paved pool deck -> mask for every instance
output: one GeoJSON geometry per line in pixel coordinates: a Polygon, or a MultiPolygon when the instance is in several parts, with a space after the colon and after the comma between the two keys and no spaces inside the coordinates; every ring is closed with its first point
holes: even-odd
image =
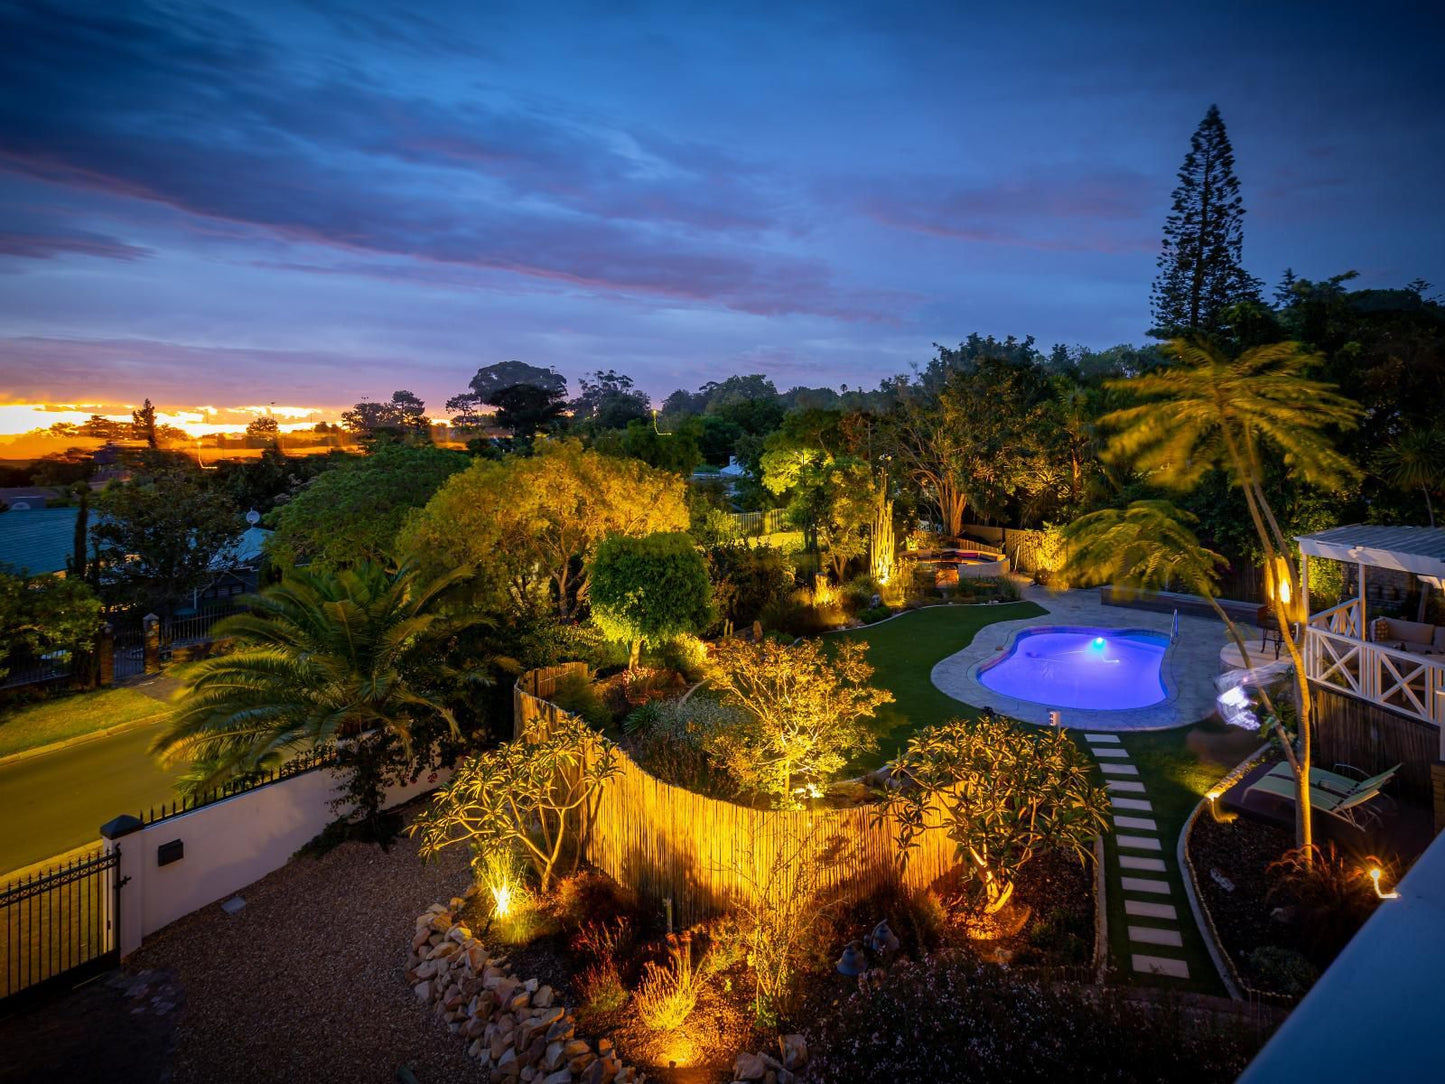
{"type": "MultiPolygon", "coordinates": [[[[1053,591],[1031,584],[1023,590],[1023,597],[1049,612],[1043,616],[994,624],[982,628],[969,646],[937,663],[930,674],[933,684],[946,695],[975,707],[984,707],[1030,723],[1048,725],[1051,706],[1006,696],[982,686],[976,678],[980,667],[1008,650],[1020,629],[1050,626],[1081,626],[1120,629],[1143,629],[1170,634],[1174,615],[1102,604],[1098,589],[1053,591]]],[[[1059,708],[1063,726],[1098,732],[1125,732],[1169,729],[1195,723],[1214,713],[1220,648],[1230,639],[1224,624],[1216,619],[1180,615],[1178,639],[1167,649],[1161,672],[1169,695],[1160,703],[1145,708],[1117,711],[1059,708]]],[[[1247,640],[1259,634],[1251,628],[1240,627],[1247,640]]]]}

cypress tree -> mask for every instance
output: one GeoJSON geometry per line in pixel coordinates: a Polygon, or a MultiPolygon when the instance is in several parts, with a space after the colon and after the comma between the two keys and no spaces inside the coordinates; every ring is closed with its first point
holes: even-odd
{"type": "Polygon", "coordinates": [[[1157,262],[1158,272],[1151,294],[1152,334],[1163,339],[1188,333],[1209,334],[1220,329],[1223,311],[1232,304],[1257,298],[1258,284],[1241,266],[1244,208],[1234,167],[1233,151],[1217,107],[1212,105],[1191,139],[1190,148],[1179,171],[1171,212],[1165,222],[1162,250],[1157,262]]]}

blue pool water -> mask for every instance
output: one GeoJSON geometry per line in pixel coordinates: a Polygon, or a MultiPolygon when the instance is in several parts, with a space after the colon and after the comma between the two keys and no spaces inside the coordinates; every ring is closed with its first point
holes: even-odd
{"type": "Polygon", "coordinates": [[[1150,631],[1089,628],[1039,628],[1020,631],[1008,653],[982,667],[976,676],[982,685],[1004,695],[1057,708],[1123,710],[1146,707],[1163,701],[1167,695],[1161,672],[1168,636],[1150,631]]]}

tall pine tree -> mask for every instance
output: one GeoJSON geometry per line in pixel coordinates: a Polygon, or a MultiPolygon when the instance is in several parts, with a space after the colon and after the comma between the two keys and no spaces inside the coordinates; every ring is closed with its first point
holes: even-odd
{"type": "Polygon", "coordinates": [[[1162,250],[1157,262],[1159,270],[1150,297],[1155,337],[1170,338],[1191,334],[1210,334],[1220,329],[1225,308],[1242,301],[1258,298],[1258,284],[1241,266],[1244,209],[1234,168],[1234,156],[1218,107],[1212,105],[1191,139],[1190,149],[1179,171],[1171,212],[1166,221],[1162,250]]]}

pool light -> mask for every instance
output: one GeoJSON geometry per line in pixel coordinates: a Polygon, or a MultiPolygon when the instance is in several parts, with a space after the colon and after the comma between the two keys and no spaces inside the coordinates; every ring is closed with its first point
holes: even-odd
{"type": "Polygon", "coordinates": [[[1106,646],[1106,639],[1102,636],[1097,636],[1093,638],[1090,646],[1096,651],[1102,652],[1106,646]]]}

